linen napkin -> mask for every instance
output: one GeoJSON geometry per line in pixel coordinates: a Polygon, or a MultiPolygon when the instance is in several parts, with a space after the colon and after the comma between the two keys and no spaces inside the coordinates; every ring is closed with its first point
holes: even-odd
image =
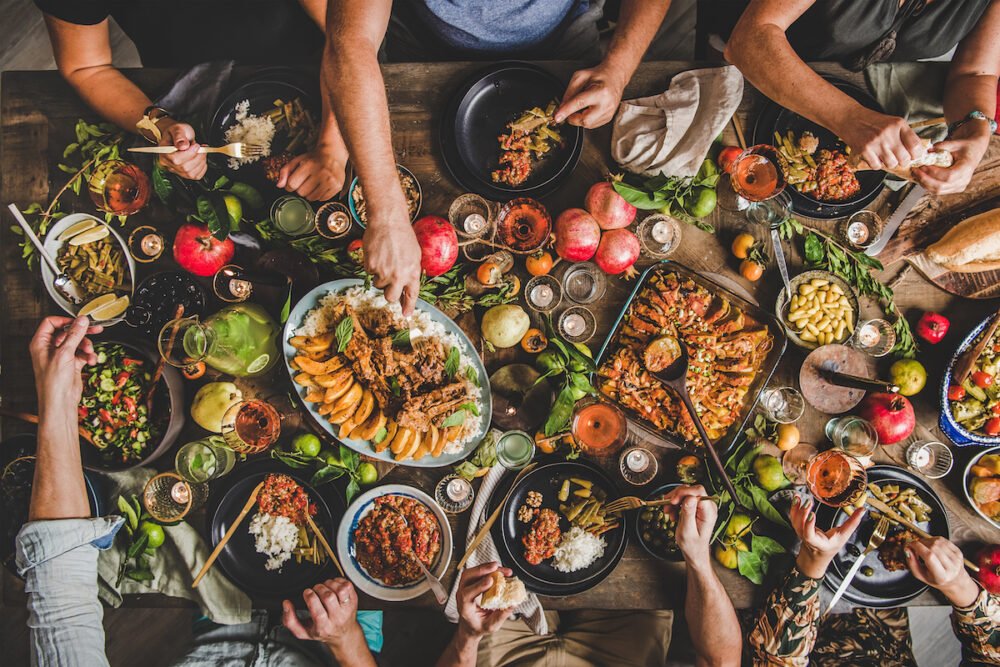
{"type": "MultiPolygon", "coordinates": [[[[209,556],[210,550],[195,529],[183,520],[176,525],[163,527],[167,538],[149,561],[154,578],[148,582],[137,582],[125,577],[119,587],[115,587],[119,569],[127,549],[122,540],[117,540],[111,549],[100,552],[98,560],[99,595],[103,601],[114,607],[120,606],[124,595],[156,593],[192,600],[201,608],[203,614],[216,623],[227,625],[250,622],[251,618],[251,600],[224,576],[218,567],[213,567],[203,579],[196,590],[191,588],[193,577],[209,556]]],[[[119,495],[140,495],[145,483],[156,473],[151,468],[138,468],[132,470],[104,475],[109,481],[109,498],[114,502],[119,495]]]]}
{"type": "Polygon", "coordinates": [[[612,129],[612,156],[619,165],[628,171],[647,176],[666,174],[672,176],[692,176],[696,174],[716,137],[720,134],[737,109],[743,97],[744,78],[734,65],[683,72],[673,78],[667,91],[657,95],[621,102],[612,129]]]}
{"type": "MultiPolygon", "coordinates": [[[[488,517],[487,507],[489,498],[506,471],[501,465],[494,465],[483,479],[480,489],[471,509],[471,516],[465,544],[467,549],[488,517]]],[[[529,593],[527,599],[515,608],[515,615],[520,616],[537,635],[549,635],[549,628],[541,603],[535,594],[529,593]]],[[[466,568],[489,562],[500,562],[500,555],[489,533],[480,543],[467,562],[466,568]]],[[[457,600],[457,593],[461,573],[458,574],[452,588],[445,609],[445,616],[453,623],[457,623],[459,619],[457,600]]]]}

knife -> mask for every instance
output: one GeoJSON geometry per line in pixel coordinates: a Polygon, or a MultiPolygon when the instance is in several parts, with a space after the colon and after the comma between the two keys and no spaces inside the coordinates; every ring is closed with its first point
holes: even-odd
{"type": "Polygon", "coordinates": [[[914,184],[887,220],[883,228],[880,238],[865,250],[865,254],[876,257],[886,246],[908,215],[922,197],[926,194],[926,190],[919,184],[914,184]]]}
{"type": "Polygon", "coordinates": [[[820,374],[823,379],[830,383],[838,386],[869,391],[896,393],[900,392],[900,387],[890,382],[876,379],[871,379],[863,377],[826,369],[821,369],[820,374]]]}
{"type": "Polygon", "coordinates": [[[870,552],[866,549],[855,561],[834,594],[827,608],[827,615],[831,611],[836,604],[850,585],[862,566],[866,558],[870,552]]]}

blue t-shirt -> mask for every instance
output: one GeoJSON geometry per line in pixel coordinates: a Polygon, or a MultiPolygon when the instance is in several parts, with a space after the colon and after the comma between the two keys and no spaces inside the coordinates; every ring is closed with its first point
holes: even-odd
{"type": "Polygon", "coordinates": [[[590,0],[411,0],[411,4],[437,37],[456,49],[477,52],[515,52],[536,46],[552,35],[559,27],[586,11],[590,0]]]}

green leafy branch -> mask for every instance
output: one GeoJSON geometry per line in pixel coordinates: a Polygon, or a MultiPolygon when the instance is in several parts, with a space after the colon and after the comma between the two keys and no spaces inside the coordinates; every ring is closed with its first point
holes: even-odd
{"type": "Polygon", "coordinates": [[[128,500],[123,496],[118,496],[117,505],[120,513],[125,519],[124,530],[118,534],[127,536],[127,548],[125,557],[121,561],[116,581],[115,588],[119,588],[125,576],[137,582],[147,582],[152,581],[154,577],[150,565],[150,558],[154,556],[159,545],[149,546],[149,532],[139,528],[142,523],[150,523],[160,525],[144,509],[137,496],[133,494],[128,500]],[[128,566],[134,562],[133,567],[128,566]]]}
{"type": "Polygon", "coordinates": [[[309,456],[296,451],[286,451],[276,448],[271,450],[271,457],[294,469],[316,468],[310,479],[310,483],[314,488],[328,483],[347,475],[349,479],[345,491],[346,500],[349,504],[361,489],[361,480],[359,470],[361,464],[360,455],[353,450],[341,444],[336,455],[309,456]]]}
{"type": "Polygon", "coordinates": [[[705,159],[695,177],[679,177],[662,175],[651,177],[638,184],[633,184],[620,179],[613,180],[613,187],[624,199],[637,208],[643,210],[653,210],[675,217],[708,233],[714,233],[715,229],[711,224],[701,219],[710,214],[715,208],[717,202],[715,191],[720,175],[715,163],[710,159],[705,159]]]}

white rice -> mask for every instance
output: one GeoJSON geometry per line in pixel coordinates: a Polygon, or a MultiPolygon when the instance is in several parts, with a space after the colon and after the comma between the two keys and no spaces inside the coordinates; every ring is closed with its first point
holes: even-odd
{"type": "Polygon", "coordinates": [[[291,558],[293,550],[298,546],[299,530],[287,517],[258,513],[251,520],[249,528],[250,534],[255,537],[255,548],[258,553],[268,556],[265,568],[270,571],[279,569],[291,558]]]}
{"type": "Polygon", "coordinates": [[[603,555],[606,544],[604,538],[592,534],[578,527],[573,527],[563,535],[560,543],[556,549],[552,562],[553,567],[558,571],[566,573],[577,571],[588,567],[603,555]]]}
{"type": "Polygon", "coordinates": [[[249,100],[243,100],[236,105],[235,124],[228,128],[225,132],[226,143],[240,143],[263,146],[264,150],[262,155],[240,158],[230,157],[228,163],[230,168],[236,170],[243,166],[257,161],[263,157],[269,156],[271,151],[270,146],[276,131],[274,123],[270,117],[253,115],[249,113],[249,100]]]}
{"type": "MultiPolygon", "coordinates": [[[[319,305],[308,313],[295,333],[304,336],[314,336],[335,330],[337,323],[334,318],[335,309],[338,304],[346,300],[347,304],[356,309],[363,308],[388,309],[396,320],[404,320],[400,304],[387,302],[381,290],[373,288],[367,290],[362,286],[357,286],[338,293],[330,292],[319,301],[319,305]]],[[[408,327],[419,329],[423,338],[435,338],[441,341],[446,349],[457,348],[460,354],[458,377],[467,377],[468,368],[475,368],[465,351],[458,336],[449,332],[441,323],[434,320],[429,314],[418,309],[407,321],[408,327]]],[[[445,454],[460,452],[476,433],[480,418],[467,410],[462,435],[450,443],[444,449],[445,454]]],[[[473,401],[481,415],[483,409],[480,392],[473,391],[473,401]]]]}

